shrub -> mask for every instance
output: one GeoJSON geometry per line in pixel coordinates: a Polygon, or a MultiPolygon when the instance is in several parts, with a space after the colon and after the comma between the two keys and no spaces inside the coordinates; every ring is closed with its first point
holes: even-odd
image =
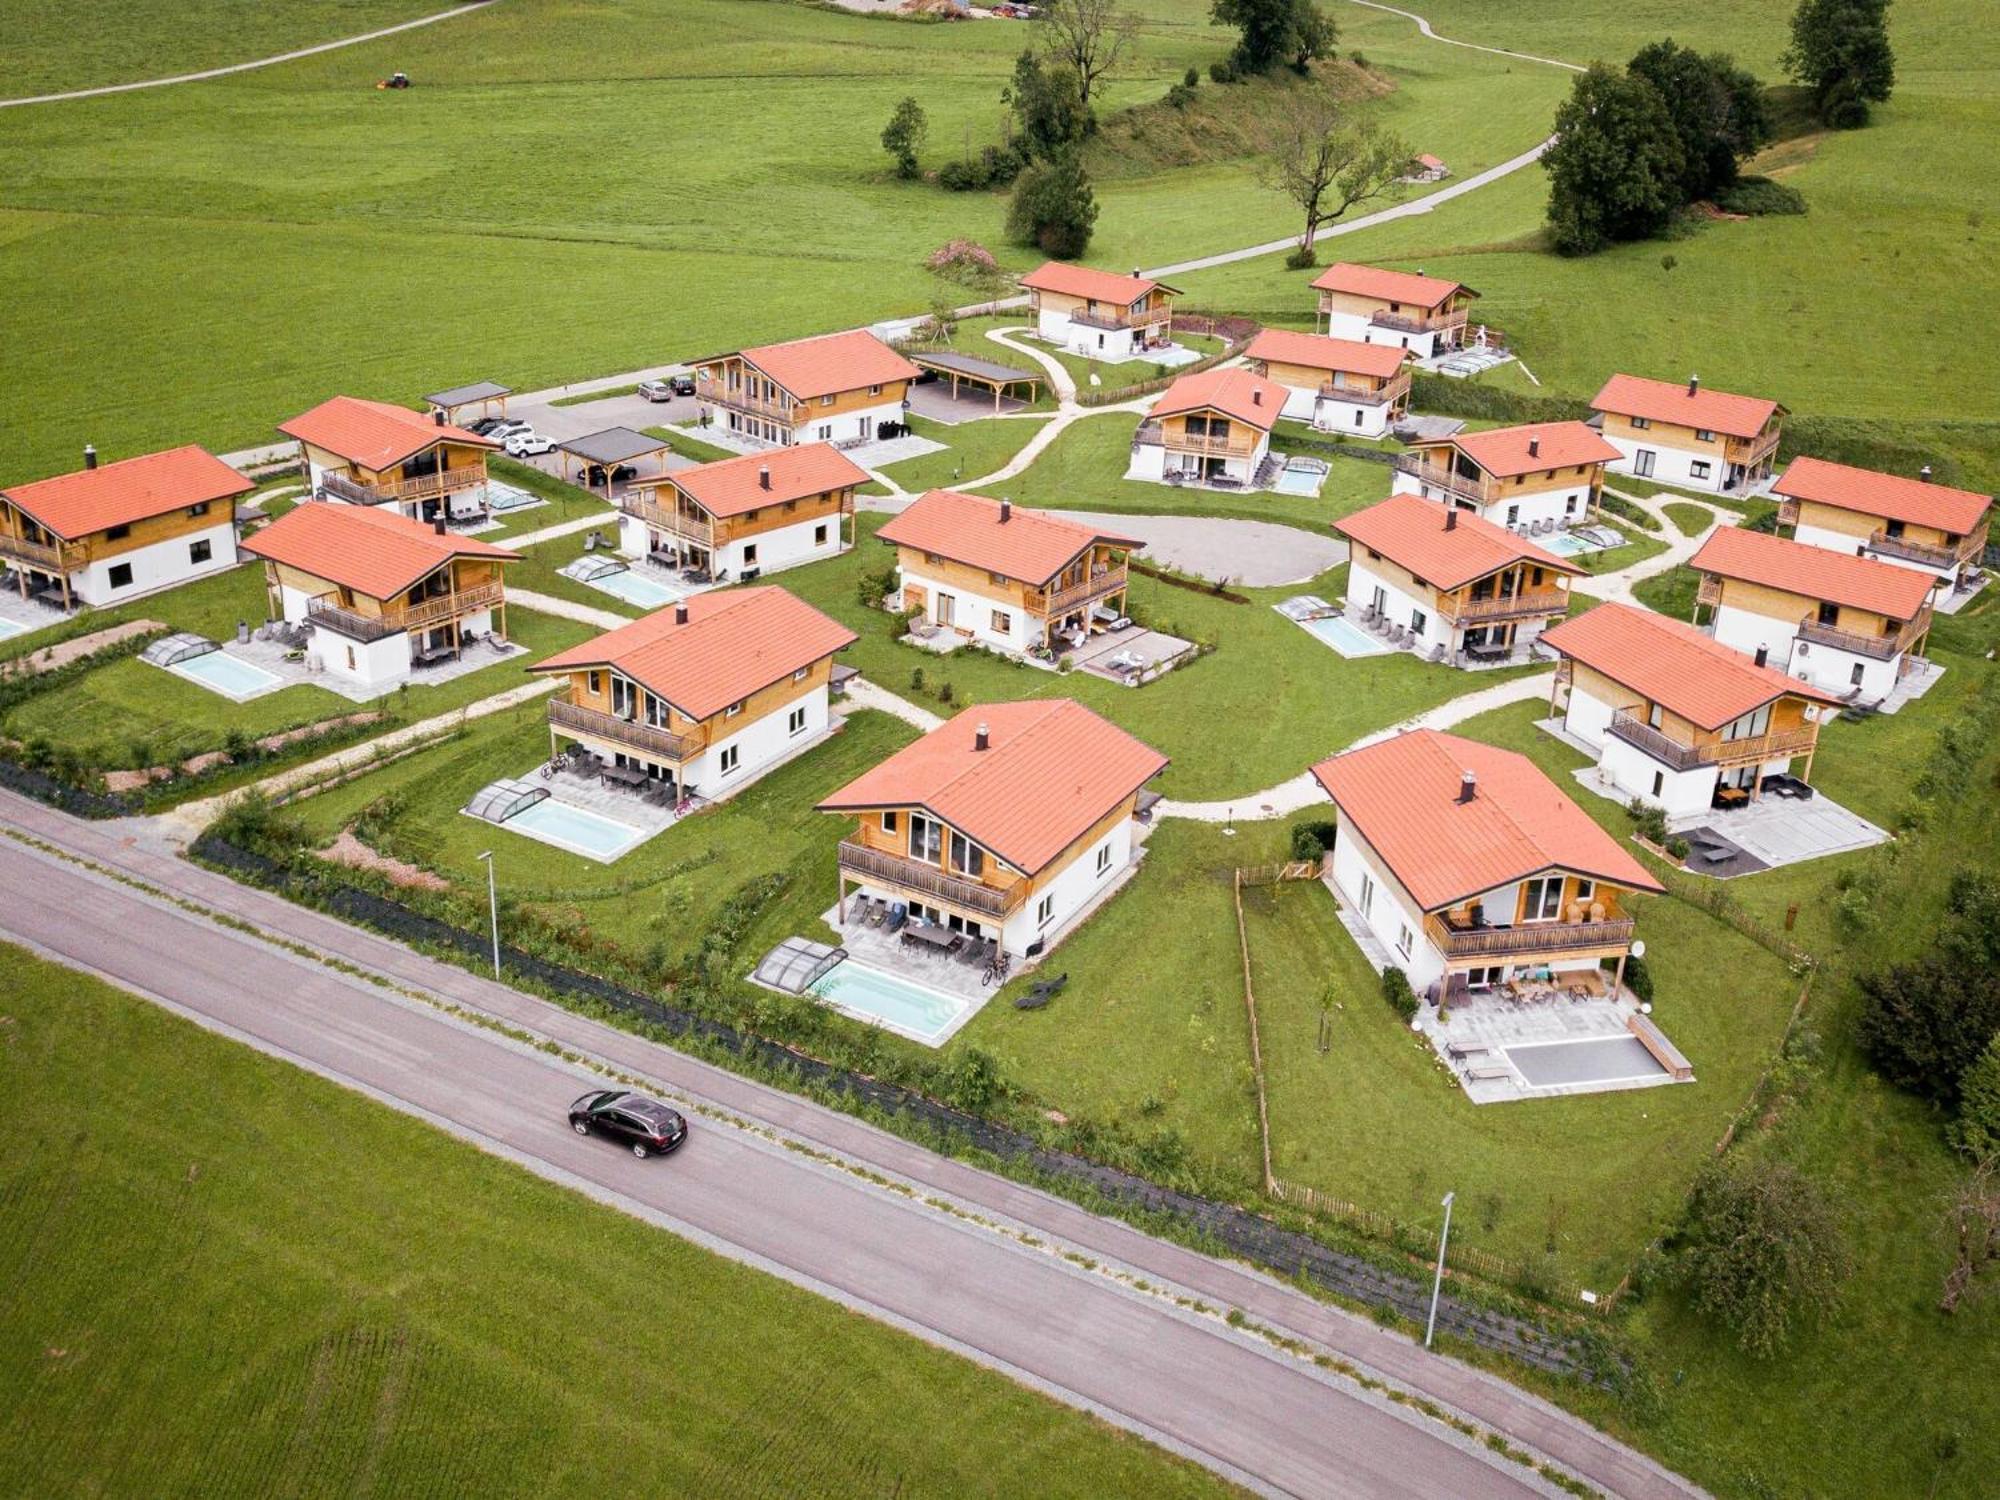
{"type": "Polygon", "coordinates": [[[912,668],[910,679],[910,687],[913,692],[920,692],[924,690],[926,675],[922,666],[912,668]]]}
{"type": "Polygon", "coordinates": [[[1763,176],[1751,176],[1742,178],[1719,192],[1715,200],[1718,207],[1728,212],[1755,216],[1776,215],[1804,215],[1807,211],[1806,200],[1796,189],[1763,176]]]}
{"type": "Polygon", "coordinates": [[[1196,87],[1189,83],[1177,83],[1169,87],[1164,97],[1167,104],[1176,109],[1184,109],[1196,100],[1196,87]]]}
{"type": "Polygon", "coordinates": [[[1673,835],[1668,837],[1663,846],[1669,856],[1677,862],[1685,862],[1690,852],[1690,845],[1687,839],[1678,835],[1673,835]]]}
{"type": "Polygon", "coordinates": [[[947,680],[939,684],[936,691],[936,695],[939,702],[949,705],[954,701],[955,689],[951,681],[947,680]]]}
{"type": "Polygon", "coordinates": [[[1380,983],[1383,997],[1403,1021],[1407,1022],[1415,1018],[1418,1010],[1418,1001],[1405,973],[1400,967],[1390,966],[1382,972],[1380,983]]]}
{"type": "Polygon", "coordinates": [[[895,159],[897,176],[904,179],[915,179],[919,174],[917,153],[927,133],[928,124],[924,111],[913,97],[905,97],[896,107],[880,138],[882,147],[895,159]]]}
{"type": "Polygon", "coordinates": [[[1663,524],[1649,512],[1629,501],[1607,491],[1600,495],[1600,505],[1602,509],[1622,520],[1649,532],[1660,532],[1663,524]]]}
{"type": "Polygon", "coordinates": [[[1824,1319],[1847,1273],[1848,1260],[1834,1213],[1819,1187],[1782,1161],[1713,1161],[1699,1175],[1673,1245],[1675,1273],[1687,1287],[1697,1309],[1732,1332],[1743,1351],[1765,1359],[1784,1351],[1799,1326],[1824,1319]]]}
{"type": "Polygon", "coordinates": [[[1037,162],[1018,177],[1007,221],[1008,234],[1017,243],[1034,246],[1053,259],[1075,259],[1087,250],[1099,210],[1078,150],[1065,149],[1049,160],[1037,162]]]}
{"type": "Polygon", "coordinates": [[[1359,48],[1350,52],[1350,62],[1356,67],[1365,70],[1370,66],[1367,56],[1359,48]]]}
{"type": "Polygon", "coordinates": [[[1667,821],[1663,807],[1650,804],[1635,796],[1627,803],[1626,810],[1634,822],[1636,831],[1643,837],[1657,845],[1663,845],[1667,835],[1667,821]]]}
{"type": "Polygon", "coordinates": [[[1192,91],[1198,87],[1200,80],[1199,69],[1191,64],[1185,71],[1182,82],[1188,90],[1192,91]]]}
{"type": "Polygon", "coordinates": [[[1302,270],[1311,268],[1319,264],[1316,247],[1300,244],[1287,254],[1284,261],[1285,267],[1290,270],[1302,270]]]}
{"type": "Polygon", "coordinates": [[[1208,72],[1212,82],[1225,85],[1239,81],[1240,74],[1233,61],[1226,59],[1211,62],[1208,72]]]}
{"type": "Polygon", "coordinates": [[[1948,1133],[1953,1145],[1976,1162],[1984,1163],[2000,1160],[2000,1035],[1996,1035],[1960,1079],[1958,1118],[1950,1125],[1948,1133]]]}
{"type": "Polygon", "coordinates": [[[856,583],[856,602],[864,608],[881,609],[884,599],[896,588],[897,570],[891,567],[877,571],[865,572],[856,583]]]}
{"type": "Polygon", "coordinates": [[[980,285],[990,282],[1001,275],[995,256],[980,243],[963,237],[951,239],[926,256],[925,267],[932,273],[963,284],[980,285]]]}
{"type": "MultiPolygon", "coordinates": [[[[1654,1003],[1654,983],[1646,962],[1642,957],[1627,955],[1624,968],[1624,983],[1639,1001],[1646,1004],[1654,1003]]],[[[1615,971],[1617,961],[1611,960],[1606,966],[1615,971]]]]}
{"type": "Polygon", "coordinates": [[[1886,1079],[1921,1096],[1950,1104],[1958,1097],[1961,1078],[1979,1061],[2000,1029],[2000,985],[1988,971],[1973,970],[1933,953],[1916,962],[1860,977],[1863,1004],[1856,1033],[1875,1067],[1886,1079]]]}
{"type": "Polygon", "coordinates": [[[1335,844],[1337,824],[1329,820],[1318,820],[1294,824],[1290,830],[1291,852],[1293,860],[1317,860],[1335,844]]]}

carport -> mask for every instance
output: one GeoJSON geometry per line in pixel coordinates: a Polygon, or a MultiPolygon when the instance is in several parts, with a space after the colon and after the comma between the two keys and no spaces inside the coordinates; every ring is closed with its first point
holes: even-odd
{"type": "Polygon", "coordinates": [[[559,443],[556,451],[562,455],[562,477],[587,489],[592,488],[588,481],[589,470],[594,467],[603,469],[605,474],[605,492],[608,498],[614,493],[612,476],[618,466],[632,467],[639,478],[656,477],[637,473],[640,461],[651,458],[658,473],[665,473],[665,459],[673,450],[666,440],[626,427],[613,427],[559,443]],[[580,475],[571,473],[572,459],[579,465],[580,475]]]}
{"type": "Polygon", "coordinates": [[[1025,404],[1036,399],[1042,378],[1039,374],[968,355],[945,351],[906,351],[907,357],[917,366],[951,382],[951,394],[954,401],[959,399],[961,383],[977,389],[991,389],[995,412],[1001,409],[1003,399],[1012,388],[1025,387],[1025,394],[1018,398],[1025,404]]]}
{"type": "Polygon", "coordinates": [[[442,415],[445,422],[458,426],[460,413],[471,407],[478,407],[476,419],[483,419],[489,416],[505,416],[507,399],[513,393],[510,388],[492,381],[482,381],[430,394],[424,398],[431,411],[442,415]]]}

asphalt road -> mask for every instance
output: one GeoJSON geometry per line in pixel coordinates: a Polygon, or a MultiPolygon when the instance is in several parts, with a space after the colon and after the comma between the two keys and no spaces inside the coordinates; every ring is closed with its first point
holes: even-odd
{"type": "Polygon", "coordinates": [[[733,1076],[174,860],[144,825],[88,825],[0,792],[0,822],[344,960],[533,1029],[755,1122],[751,1129],[697,1116],[690,1144],[670,1160],[645,1162],[568,1131],[562,1110],[597,1077],[413,1000],[11,839],[0,837],[0,933],[119,983],[202,1023],[428,1120],[542,1174],[992,1366],[1180,1452],[1264,1494],[1495,1497],[1553,1493],[1535,1476],[1452,1431],[1213,1320],[787,1148],[769,1134],[807,1143],[1041,1237],[1309,1338],[1558,1457],[1610,1494],[1683,1497],[1697,1492],[1574,1419],[1493,1379],[1238,1267],[1195,1255],[1031,1190],[945,1160],[834,1112],[733,1076]]]}

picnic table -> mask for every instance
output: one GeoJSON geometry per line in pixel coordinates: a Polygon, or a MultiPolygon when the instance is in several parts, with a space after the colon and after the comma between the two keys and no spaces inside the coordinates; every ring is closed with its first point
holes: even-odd
{"type": "Polygon", "coordinates": [[[1718,788],[1714,795],[1714,803],[1717,807],[1727,809],[1739,807],[1746,804],[1750,799],[1748,791],[1740,787],[1727,786],[1718,788]]]}
{"type": "Polygon", "coordinates": [[[600,784],[614,782],[627,787],[634,787],[642,784],[649,779],[646,771],[642,767],[627,765],[607,764],[600,769],[600,784]]]}
{"type": "Polygon", "coordinates": [[[906,941],[911,941],[940,950],[949,950],[963,940],[961,934],[935,924],[925,923],[904,928],[903,936],[906,941]]]}

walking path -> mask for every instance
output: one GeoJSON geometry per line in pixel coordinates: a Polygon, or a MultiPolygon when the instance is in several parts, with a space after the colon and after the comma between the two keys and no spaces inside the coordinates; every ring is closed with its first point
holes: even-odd
{"type": "Polygon", "coordinates": [[[926,733],[936,728],[945,721],[938,715],[865,678],[857,678],[850,681],[845,691],[848,702],[855,706],[883,711],[926,733]]]}
{"type": "Polygon", "coordinates": [[[615,526],[619,519],[619,512],[615,509],[609,509],[590,515],[500,540],[495,544],[514,549],[525,548],[608,524],[615,526]]]}
{"type": "Polygon", "coordinates": [[[512,604],[605,629],[617,629],[632,622],[633,617],[536,591],[510,587],[507,591],[507,601],[512,604]]]}
{"type": "MultiPolygon", "coordinates": [[[[1659,574],[1686,562],[1712,531],[1712,527],[1696,536],[1685,536],[1664,513],[1661,500],[1620,491],[1607,484],[1605,491],[1637,506],[1661,522],[1662,530],[1656,535],[1667,544],[1666,552],[1646,557],[1617,570],[1576,580],[1583,592],[1602,599],[1638,604],[1631,588],[1639,581],[1659,574]]],[[[1723,524],[1736,524],[1738,518],[1731,513],[1704,506],[1723,524]]]]}
{"type": "Polygon", "coordinates": [[[0,108],[76,100],[201,81],[259,69],[365,43],[484,9],[495,0],[469,0],[440,12],[354,36],[318,44],[255,60],[172,76],[34,96],[0,99],[0,108]]]}

